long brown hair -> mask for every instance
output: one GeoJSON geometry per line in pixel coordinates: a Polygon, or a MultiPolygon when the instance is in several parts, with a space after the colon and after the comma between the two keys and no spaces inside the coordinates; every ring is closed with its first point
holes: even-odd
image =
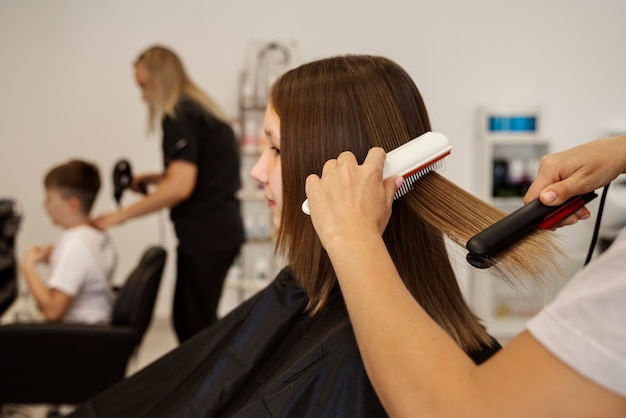
{"type": "Polygon", "coordinates": [[[162,46],[152,46],[141,53],[134,63],[135,67],[138,63],[144,65],[158,86],[157,91],[158,97],[155,103],[149,103],[149,125],[152,130],[160,118],[164,115],[175,117],[176,105],[183,96],[195,101],[205,109],[211,115],[226,122],[227,118],[222,109],[189,78],[181,60],[173,51],[162,46]]]}
{"type": "MultiPolygon", "coordinates": [[[[309,219],[299,208],[305,197],[305,179],[311,173],[320,174],[324,163],[347,149],[352,151],[361,163],[372,146],[380,146],[388,152],[431,129],[427,111],[419,91],[410,77],[400,66],[386,58],[371,56],[339,56],[309,63],[285,73],[274,84],[270,97],[271,103],[280,119],[281,161],[283,188],[283,205],[276,250],[286,256],[298,281],[310,297],[309,308],[313,314],[323,309],[336,282],[335,273],[309,219]]],[[[489,336],[480,322],[465,302],[449,260],[444,241],[444,233],[461,246],[473,235],[503,216],[502,212],[452,184],[441,175],[432,172],[421,179],[407,195],[394,202],[392,215],[383,237],[402,279],[414,297],[437,322],[467,351],[489,342],[489,336]]],[[[542,253],[533,250],[523,255],[529,259],[516,257],[511,265],[508,255],[502,255],[499,267],[504,277],[513,281],[518,276],[508,274],[515,270],[533,275],[543,266],[556,264],[549,255],[554,245],[542,236],[540,245],[536,243],[537,236],[526,239],[534,246],[543,245],[542,253]]]]}

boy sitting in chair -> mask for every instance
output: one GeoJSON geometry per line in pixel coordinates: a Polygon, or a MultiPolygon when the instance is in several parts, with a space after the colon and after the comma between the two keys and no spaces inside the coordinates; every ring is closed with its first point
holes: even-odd
{"type": "Polygon", "coordinates": [[[21,271],[33,297],[45,320],[84,323],[109,323],[114,297],[111,280],[117,261],[116,251],[107,233],[91,226],[89,215],[100,187],[100,178],[98,168],[89,162],[73,160],[53,168],[47,174],[44,181],[46,198],[44,205],[52,221],[64,229],[54,246],[34,246],[27,249],[21,263],[21,271]],[[38,271],[38,263],[49,263],[48,280],[43,280],[38,271]]]}

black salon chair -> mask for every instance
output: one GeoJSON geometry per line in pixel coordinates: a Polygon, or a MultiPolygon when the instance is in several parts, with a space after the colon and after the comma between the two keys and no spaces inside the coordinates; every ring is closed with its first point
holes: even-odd
{"type": "Polygon", "coordinates": [[[15,257],[12,253],[3,252],[0,248],[0,316],[2,316],[9,307],[13,304],[17,297],[18,292],[17,277],[17,265],[15,257]]]}
{"type": "Polygon", "coordinates": [[[55,323],[17,323],[0,326],[0,403],[25,404],[78,404],[124,378],[129,362],[141,343],[145,332],[151,322],[154,307],[166,259],[166,252],[162,247],[154,246],[147,249],[120,289],[113,310],[111,325],[98,325],[55,323]]]}
{"type": "Polygon", "coordinates": [[[15,300],[18,293],[17,278],[17,264],[15,254],[15,239],[19,226],[21,220],[21,216],[18,212],[16,203],[10,199],[0,198],[0,316],[10,307],[15,300]]]}

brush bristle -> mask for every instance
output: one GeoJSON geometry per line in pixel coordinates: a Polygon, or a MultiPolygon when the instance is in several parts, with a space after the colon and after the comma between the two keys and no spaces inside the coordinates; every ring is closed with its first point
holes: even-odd
{"type": "Polygon", "coordinates": [[[445,171],[446,166],[444,158],[439,159],[433,162],[433,163],[406,177],[405,178],[403,183],[394,196],[394,200],[400,198],[413,189],[414,183],[427,174],[434,171],[440,172],[445,171]]]}

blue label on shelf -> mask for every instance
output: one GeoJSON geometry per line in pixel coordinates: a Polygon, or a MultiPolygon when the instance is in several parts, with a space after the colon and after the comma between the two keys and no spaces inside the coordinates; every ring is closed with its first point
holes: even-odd
{"type": "Polygon", "coordinates": [[[537,119],[536,116],[490,116],[488,122],[488,130],[491,132],[536,132],[536,123],[537,119]]]}

